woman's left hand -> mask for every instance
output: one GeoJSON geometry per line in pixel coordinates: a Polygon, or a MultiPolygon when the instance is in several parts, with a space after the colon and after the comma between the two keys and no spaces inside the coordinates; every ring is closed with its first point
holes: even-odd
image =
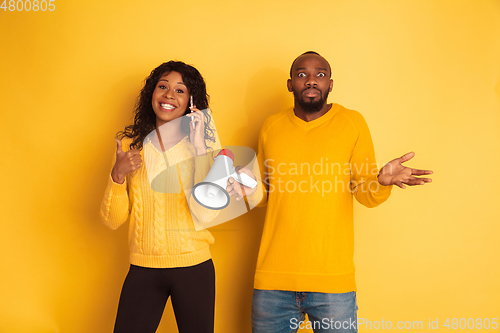
{"type": "Polygon", "coordinates": [[[205,117],[203,112],[202,112],[194,106],[189,108],[193,111],[185,116],[191,117],[190,128],[190,139],[196,151],[196,155],[202,155],[206,154],[205,137],[204,139],[205,133],[205,117]]]}

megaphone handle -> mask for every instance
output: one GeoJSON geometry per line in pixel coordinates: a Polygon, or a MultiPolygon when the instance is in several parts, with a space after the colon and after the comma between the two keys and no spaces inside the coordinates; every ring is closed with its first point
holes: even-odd
{"type": "Polygon", "coordinates": [[[236,172],[234,172],[234,173],[230,175],[232,177],[240,183],[251,188],[253,188],[257,186],[257,182],[253,178],[242,172],[243,173],[239,174],[236,172]]]}

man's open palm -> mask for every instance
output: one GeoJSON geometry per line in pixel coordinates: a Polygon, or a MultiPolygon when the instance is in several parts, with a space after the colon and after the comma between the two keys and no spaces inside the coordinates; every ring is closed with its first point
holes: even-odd
{"type": "Polygon", "coordinates": [[[433,180],[429,178],[420,178],[414,176],[428,175],[434,172],[430,170],[421,170],[403,166],[402,164],[413,158],[415,155],[414,151],[406,154],[399,158],[394,159],[385,165],[380,172],[378,178],[380,184],[385,185],[396,185],[403,189],[406,188],[405,184],[410,186],[419,185],[423,185],[433,180]]]}

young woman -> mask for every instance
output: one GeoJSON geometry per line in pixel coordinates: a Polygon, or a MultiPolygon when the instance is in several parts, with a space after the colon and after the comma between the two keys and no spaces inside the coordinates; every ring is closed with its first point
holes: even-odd
{"type": "Polygon", "coordinates": [[[115,229],[128,220],[129,228],[130,269],[123,285],[114,329],[114,333],[131,332],[155,332],[160,322],[167,299],[171,299],[178,327],[180,333],[195,333],[213,332],[214,322],[215,274],[209,247],[215,241],[208,230],[195,231],[194,223],[212,219],[214,213],[197,205],[189,194],[189,188],[203,180],[210,170],[210,146],[216,142],[216,134],[210,124],[210,114],[199,111],[208,108],[208,97],[204,80],[198,70],[182,62],[170,61],[154,69],[146,80],[136,105],[134,123],[118,133],[116,154],[101,208],[101,218],[108,227],[115,229]],[[163,187],[154,188],[150,172],[161,175],[154,179],[161,180],[163,187]],[[150,134],[155,134],[160,147],[149,140],[150,134]]]}

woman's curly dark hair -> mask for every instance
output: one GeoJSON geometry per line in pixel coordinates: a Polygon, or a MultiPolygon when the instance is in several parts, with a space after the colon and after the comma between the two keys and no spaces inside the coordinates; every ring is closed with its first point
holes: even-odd
{"type": "MultiPolygon", "coordinates": [[[[126,137],[134,139],[130,145],[130,149],[141,149],[146,136],[156,128],[156,115],[153,110],[152,105],[152,96],[158,82],[162,75],[174,71],[180,73],[189,94],[193,96],[193,104],[200,110],[208,109],[209,96],[206,91],[205,81],[197,69],[180,61],[169,61],[155,68],[146,79],[134,109],[134,124],[126,126],[124,130],[117,133],[117,137],[120,139],[126,137]]],[[[205,111],[205,146],[207,141],[215,142],[214,129],[210,128],[211,116],[205,111]]],[[[184,117],[181,122],[181,127],[185,133],[189,134],[189,120],[184,117]]],[[[187,107],[183,115],[189,114],[191,110],[187,107]]]]}

